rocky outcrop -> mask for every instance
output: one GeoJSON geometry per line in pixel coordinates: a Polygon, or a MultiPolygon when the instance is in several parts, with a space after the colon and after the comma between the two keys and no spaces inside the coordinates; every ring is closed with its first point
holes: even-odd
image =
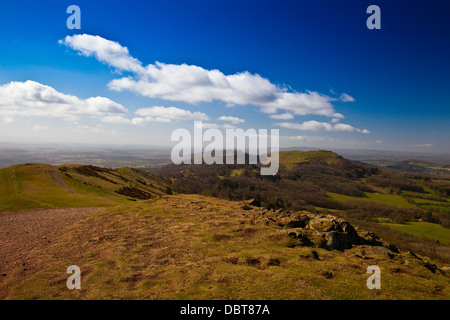
{"type": "Polygon", "coordinates": [[[383,247],[394,254],[399,252],[397,248],[381,239],[375,234],[358,229],[354,227],[347,221],[341,218],[338,218],[332,215],[315,215],[305,212],[281,214],[274,220],[282,227],[287,229],[288,235],[299,242],[299,245],[323,248],[329,250],[342,250],[350,249],[355,245],[361,245],[378,246],[383,247]]]}

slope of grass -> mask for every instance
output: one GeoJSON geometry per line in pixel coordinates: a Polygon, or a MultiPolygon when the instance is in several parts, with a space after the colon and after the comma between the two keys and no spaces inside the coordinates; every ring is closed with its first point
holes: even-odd
{"type": "Polygon", "coordinates": [[[422,207],[420,208],[431,210],[434,212],[450,212],[450,206],[439,206],[423,204],[419,206],[422,207]]]}
{"type": "Polygon", "coordinates": [[[413,180],[419,185],[423,187],[424,192],[428,194],[434,194],[432,195],[436,194],[429,188],[423,184],[423,179],[411,179],[413,180]]]}
{"type": "Polygon", "coordinates": [[[9,168],[3,169],[0,174],[1,178],[0,197],[0,212],[25,210],[41,208],[70,207],[72,206],[77,207],[104,206],[109,204],[97,198],[68,192],[65,188],[55,183],[49,171],[52,166],[46,165],[20,165],[9,168]]]}
{"type": "Polygon", "coordinates": [[[366,193],[367,198],[357,197],[345,195],[334,193],[327,193],[328,196],[332,198],[343,202],[350,201],[359,201],[379,203],[400,207],[409,208],[415,208],[415,205],[408,202],[405,198],[400,195],[396,195],[377,193],[366,193]]]}
{"type": "Polygon", "coordinates": [[[19,184],[19,180],[15,174],[15,170],[14,167],[8,168],[0,169],[0,212],[4,211],[8,211],[21,210],[25,208],[33,209],[41,207],[40,204],[35,202],[30,199],[26,199],[21,190],[19,184]]]}
{"type": "Polygon", "coordinates": [[[432,273],[407,255],[389,259],[365,249],[370,260],[364,260],[356,256],[358,248],[340,252],[304,247],[290,247],[291,240],[277,224],[268,225],[259,220],[262,209],[241,210],[242,203],[192,195],[177,195],[110,209],[73,227],[46,251],[31,252],[30,264],[34,259],[40,259],[41,265],[40,271],[16,284],[9,295],[9,299],[450,299],[450,278],[437,273],[432,273]],[[70,291],[66,287],[66,267],[74,263],[82,269],[82,289],[70,291]],[[373,264],[379,265],[382,271],[382,290],[370,290],[366,288],[367,267],[373,264]],[[321,259],[314,259],[313,249],[321,259]],[[405,257],[410,261],[404,266],[405,257]]]}
{"type": "Polygon", "coordinates": [[[337,159],[342,158],[335,153],[326,150],[310,151],[305,151],[293,150],[291,151],[280,151],[279,154],[280,163],[284,165],[288,169],[292,168],[295,164],[300,163],[304,163],[312,161],[320,161],[329,164],[333,163],[337,159]]]}
{"type": "Polygon", "coordinates": [[[441,206],[449,205],[450,207],[450,203],[448,202],[434,200],[430,199],[419,198],[415,197],[417,198],[411,198],[413,201],[419,204],[427,204],[441,206]]]}
{"type": "Polygon", "coordinates": [[[110,202],[92,195],[76,193],[76,191],[70,192],[70,188],[58,184],[52,174],[59,175],[58,171],[50,165],[42,164],[38,164],[34,165],[16,166],[15,173],[19,181],[18,185],[24,197],[42,205],[42,207],[82,207],[105,206],[111,205],[111,202],[110,202]]]}
{"type": "Polygon", "coordinates": [[[425,222],[411,222],[404,224],[400,224],[382,223],[385,225],[393,229],[398,230],[411,235],[420,237],[422,236],[431,239],[435,240],[439,240],[442,244],[450,245],[450,229],[444,227],[438,224],[431,223],[425,222]]]}
{"type": "Polygon", "coordinates": [[[151,174],[138,170],[125,168],[118,170],[106,170],[96,174],[95,170],[103,170],[102,168],[94,169],[84,174],[77,171],[81,166],[74,165],[57,167],[45,164],[29,164],[25,165],[18,165],[0,170],[0,212],[6,212],[45,208],[82,207],[103,207],[127,203],[132,196],[120,195],[117,191],[125,187],[132,187],[152,195],[164,195],[165,184],[151,174]]]}

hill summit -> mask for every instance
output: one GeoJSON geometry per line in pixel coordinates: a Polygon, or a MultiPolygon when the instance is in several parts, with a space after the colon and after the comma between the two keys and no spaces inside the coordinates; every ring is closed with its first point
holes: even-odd
{"type": "Polygon", "coordinates": [[[338,159],[343,159],[341,156],[331,151],[326,150],[310,151],[290,150],[292,151],[279,151],[279,159],[281,164],[290,169],[296,164],[300,163],[317,162],[325,163],[330,165],[334,163],[338,159]]]}
{"type": "Polygon", "coordinates": [[[138,169],[122,168],[116,170],[88,165],[69,165],[57,166],[35,163],[16,165],[8,168],[0,169],[0,212],[47,208],[84,207],[106,207],[138,200],[148,199],[170,193],[169,183],[162,177],[152,173],[138,169]]]}

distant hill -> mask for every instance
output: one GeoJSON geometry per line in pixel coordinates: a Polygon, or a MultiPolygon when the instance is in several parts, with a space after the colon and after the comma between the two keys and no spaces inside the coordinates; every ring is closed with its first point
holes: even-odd
{"type": "Polygon", "coordinates": [[[306,151],[293,150],[289,151],[283,151],[279,152],[279,159],[281,164],[290,169],[296,164],[300,163],[317,162],[322,162],[327,164],[331,164],[335,163],[339,159],[343,159],[341,156],[333,152],[325,150],[311,151],[306,151]]]}
{"type": "Polygon", "coordinates": [[[25,210],[43,208],[80,207],[89,207],[110,206],[128,202],[131,200],[146,199],[165,194],[168,190],[168,183],[161,177],[146,171],[127,168],[122,168],[115,170],[87,165],[74,165],[54,166],[46,164],[32,164],[16,165],[8,168],[0,169],[0,212],[25,210]]]}
{"type": "Polygon", "coordinates": [[[416,160],[407,160],[391,163],[385,164],[385,167],[396,170],[400,171],[424,174],[432,176],[441,177],[450,177],[450,164],[448,163],[437,162],[420,160],[416,160]]]}

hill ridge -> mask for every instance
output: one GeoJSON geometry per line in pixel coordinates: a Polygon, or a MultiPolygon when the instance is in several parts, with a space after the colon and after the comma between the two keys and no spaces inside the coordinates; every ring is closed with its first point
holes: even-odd
{"type": "Polygon", "coordinates": [[[99,207],[115,205],[138,199],[142,199],[160,196],[166,194],[170,182],[161,177],[151,173],[136,169],[120,168],[116,170],[88,165],[66,165],[56,166],[38,163],[28,163],[23,165],[15,165],[11,167],[0,169],[0,179],[2,183],[0,187],[0,212],[16,211],[30,209],[76,207],[99,207]]]}

